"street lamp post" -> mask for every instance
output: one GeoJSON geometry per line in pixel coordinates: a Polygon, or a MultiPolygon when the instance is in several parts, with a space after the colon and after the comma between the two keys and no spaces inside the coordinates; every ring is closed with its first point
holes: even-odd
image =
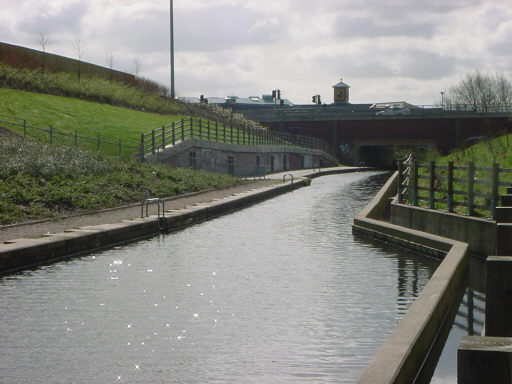
{"type": "Polygon", "coordinates": [[[441,94],[441,98],[442,108],[444,111],[444,94],[446,94],[442,91],[440,92],[441,94]]]}
{"type": "Polygon", "coordinates": [[[171,99],[175,101],[175,92],[174,69],[174,37],[173,14],[173,0],[170,0],[170,61],[171,77],[170,81],[171,91],[171,99]]]}

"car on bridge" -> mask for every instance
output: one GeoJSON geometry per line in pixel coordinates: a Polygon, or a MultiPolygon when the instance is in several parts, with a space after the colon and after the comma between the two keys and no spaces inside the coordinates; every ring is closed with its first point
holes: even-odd
{"type": "Polygon", "coordinates": [[[402,115],[411,114],[411,112],[408,108],[400,106],[389,106],[386,108],[376,113],[376,115],[402,115]]]}

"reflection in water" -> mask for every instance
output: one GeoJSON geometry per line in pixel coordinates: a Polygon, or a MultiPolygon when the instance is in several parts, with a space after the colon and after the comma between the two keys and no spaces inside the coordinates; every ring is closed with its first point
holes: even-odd
{"type": "Polygon", "coordinates": [[[352,236],[351,227],[353,218],[374,195],[387,178],[387,174],[367,173],[329,176],[313,180],[313,187],[304,188],[233,214],[174,233],[0,279],[0,355],[2,383],[32,382],[35,376],[39,382],[58,383],[159,382],[202,383],[321,382],[353,383],[434,272],[438,261],[352,236]]]}

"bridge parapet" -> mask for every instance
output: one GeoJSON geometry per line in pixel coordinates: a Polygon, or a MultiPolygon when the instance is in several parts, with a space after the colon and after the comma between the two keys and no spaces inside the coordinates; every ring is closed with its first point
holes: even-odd
{"type": "Polygon", "coordinates": [[[387,114],[378,114],[379,110],[373,110],[369,107],[363,108],[350,104],[346,106],[325,105],[315,106],[277,106],[257,108],[237,108],[236,112],[240,113],[251,119],[264,123],[275,122],[320,121],[361,120],[400,120],[421,119],[466,118],[499,117],[509,117],[512,111],[494,112],[480,112],[464,108],[448,110],[437,107],[419,107],[411,110],[407,113],[387,114]]]}

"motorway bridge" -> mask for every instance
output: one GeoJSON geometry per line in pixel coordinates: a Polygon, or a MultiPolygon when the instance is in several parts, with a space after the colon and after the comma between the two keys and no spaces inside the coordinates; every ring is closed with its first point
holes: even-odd
{"type": "Polygon", "coordinates": [[[276,131],[306,135],[325,139],[334,146],[339,160],[346,163],[385,166],[392,165],[394,152],[398,148],[422,147],[435,149],[443,153],[458,148],[462,148],[481,138],[512,131],[512,111],[485,113],[462,110],[444,110],[440,108],[412,108],[404,114],[379,114],[368,105],[356,104],[344,105],[292,106],[275,106],[244,109],[241,105],[234,110],[276,131]]]}

